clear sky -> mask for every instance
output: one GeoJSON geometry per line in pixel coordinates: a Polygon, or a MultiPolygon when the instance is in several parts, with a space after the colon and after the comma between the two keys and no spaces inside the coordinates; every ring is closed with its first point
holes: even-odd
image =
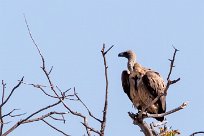
{"type": "MultiPolygon", "coordinates": [[[[122,70],[126,69],[126,64],[127,60],[117,57],[118,53],[129,49],[134,50],[137,54],[137,59],[143,66],[151,68],[159,72],[166,79],[169,68],[169,63],[168,59],[172,57],[173,51],[172,44],[181,51],[176,56],[175,68],[172,75],[172,79],[181,78],[181,81],[170,87],[167,98],[167,110],[174,108],[186,101],[190,102],[187,108],[183,110],[166,117],[168,121],[168,126],[180,130],[182,136],[188,135],[195,131],[203,130],[204,114],[204,91],[202,86],[204,82],[204,64],[203,60],[204,56],[204,0],[173,0],[169,1],[159,0],[92,0],[76,0],[72,1],[68,0],[0,0],[0,56],[1,60],[0,73],[0,79],[7,83],[7,92],[13,87],[22,76],[25,76],[24,81],[30,83],[38,83],[47,84],[45,77],[40,68],[41,65],[39,56],[29,37],[23,16],[25,14],[31,29],[33,36],[44,54],[46,61],[48,67],[54,66],[51,76],[55,85],[57,85],[63,90],[74,87],[83,100],[95,115],[100,117],[102,113],[105,86],[103,62],[100,51],[104,42],[107,47],[115,45],[106,57],[107,58],[109,77],[109,107],[106,134],[107,136],[126,135],[131,136],[142,135],[138,126],[134,126],[127,113],[129,111],[136,112],[126,95],[123,92],[121,85],[120,77],[122,70]]],[[[51,99],[45,97],[40,91],[24,85],[17,90],[4,110],[9,111],[15,108],[22,109],[16,113],[30,113],[53,102],[51,99]]],[[[38,135],[61,136],[42,122],[38,122],[33,124],[23,125],[14,131],[10,136],[34,136],[38,135]]],[[[61,129],[74,136],[80,136],[86,133],[78,118],[68,115],[66,124],[57,122],[56,125],[61,129]]],[[[69,102],[69,105],[75,110],[85,112],[82,108],[77,106],[76,102],[69,102]]],[[[99,126],[90,120],[90,125],[97,127],[99,126]]],[[[56,111],[64,111],[63,107],[59,107],[56,111]]],[[[13,124],[15,120],[11,119],[6,121],[13,121],[9,125],[13,124]]],[[[146,120],[149,122],[153,120],[146,120]]]]}

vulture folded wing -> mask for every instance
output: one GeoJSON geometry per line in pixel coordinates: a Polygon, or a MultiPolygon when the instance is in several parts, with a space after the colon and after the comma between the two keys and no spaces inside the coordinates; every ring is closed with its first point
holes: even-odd
{"type": "MultiPolygon", "coordinates": [[[[144,83],[151,95],[155,96],[153,97],[155,98],[162,93],[164,93],[165,88],[165,84],[162,78],[159,74],[160,73],[158,73],[154,71],[147,71],[145,75],[142,78],[142,79],[144,83]]],[[[165,96],[161,96],[159,100],[158,101],[159,106],[159,110],[158,112],[160,113],[164,113],[166,110],[166,98],[165,96]]]]}
{"type": "Polygon", "coordinates": [[[129,76],[130,75],[127,70],[124,70],[121,75],[122,86],[124,91],[127,95],[132,102],[132,98],[130,96],[130,89],[129,76]]]}

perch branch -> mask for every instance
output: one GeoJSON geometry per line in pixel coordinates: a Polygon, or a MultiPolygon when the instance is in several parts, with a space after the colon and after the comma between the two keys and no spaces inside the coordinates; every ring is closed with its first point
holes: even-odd
{"type": "Polygon", "coordinates": [[[183,104],[176,108],[164,113],[159,114],[155,114],[143,113],[147,115],[142,117],[146,118],[152,118],[159,117],[163,117],[178,111],[183,109],[186,108],[187,104],[188,106],[188,102],[184,102],[183,104]]]}
{"type": "Polygon", "coordinates": [[[133,121],[134,126],[135,125],[137,125],[141,128],[142,132],[146,135],[144,136],[153,136],[150,126],[144,121],[142,120],[144,119],[139,119],[136,114],[129,112],[128,113],[129,115],[133,121]]]}

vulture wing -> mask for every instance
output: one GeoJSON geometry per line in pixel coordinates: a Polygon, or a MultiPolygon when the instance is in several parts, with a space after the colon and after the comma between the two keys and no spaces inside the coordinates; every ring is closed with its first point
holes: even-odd
{"type": "MultiPolygon", "coordinates": [[[[147,71],[145,75],[142,78],[142,80],[144,84],[147,88],[150,94],[156,98],[160,93],[164,93],[165,88],[165,84],[162,78],[159,74],[160,73],[158,73],[154,71],[147,71]]],[[[158,103],[159,109],[158,113],[164,113],[166,110],[166,96],[161,96],[159,100],[157,101],[158,103]]]]}
{"type": "Polygon", "coordinates": [[[128,70],[124,70],[121,75],[122,86],[124,91],[132,102],[132,98],[130,96],[130,87],[129,76],[130,74],[126,71],[128,70]]]}

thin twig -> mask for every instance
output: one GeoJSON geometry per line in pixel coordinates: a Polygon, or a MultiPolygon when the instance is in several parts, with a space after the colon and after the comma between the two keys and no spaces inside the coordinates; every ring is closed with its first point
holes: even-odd
{"type": "Polygon", "coordinates": [[[4,97],[5,93],[6,83],[5,84],[3,79],[2,81],[2,98],[1,103],[5,102],[4,101],[4,97]]]}
{"type": "Polygon", "coordinates": [[[170,65],[169,72],[167,78],[167,82],[166,87],[164,91],[164,95],[167,95],[167,90],[169,89],[170,85],[177,83],[179,80],[180,82],[180,78],[179,78],[175,80],[170,80],[170,77],[172,73],[173,68],[175,67],[174,64],[176,56],[176,53],[180,50],[176,49],[173,45],[174,51],[174,53],[172,59],[169,59],[170,63],[170,65]]]}
{"type": "Polygon", "coordinates": [[[15,111],[20,109],[13,109],[13,110],[6,114],[1,117],[3,118],[8,116],[12,117],[21,116],[27,114],[25,113],[13,115],[11,114],[15,111]]]}
{"type": "Polygon", "coordinates": [[[169,89],[170,85],[177,83],[179,80],[180,82],[180,78],[175,79],[177,80],[172,80],[171,82],[170,78],[167,82],[166,87],[164,91],[164,92],[165,93],[160,95],[165,95],[166,97],[167,93],[168,89],[169,89]]]}
{"type": "Polygon", "coordinates": [[[102,121],[98,118],[94,116],[86,105],[77,94],[75,90],[75,86],[74,88],[74,93],[77,98],[82,104],[86,109],[91,117],[98,121],[98,122],[102,123],[102,121]]]}
{"type": "Polygon", "coordinates": [[[69,135],[55,127],[43,119],[42,120],[43,122],[55,130],[61,133],[66,136],[71,136],[69,135]]]}
{"type": "Polygon", "coordinates": [[[43,64],[42,68],[45,68],[45,61],[43,56],[38,46],[33,37],[28,24],[25,14],[24,13],[24,17],[27,28],[31,39],[37,49],[40,56],[42,60],[43,64]]]}
{"type": "MultiPolygon", "coordinates": [[[[36,88],[44,87],[48,87],[45,85],[37,84],[31,83],[27,83],[23,81],[22,80],[22,84],[28,85],[32,86],[36,88]]],[[[19,79],[18,81],[20,81],[19,79]]]]}
{"type": "MultiPolygon", "coordinates": [[[[90,126],[88,124],[87,117],[85,116],[81,113],[74,111],[71,109],[62,101],[63,106],[73,115],[83,118],[83,122],[84,120],[83,124],[85,124],[85,126],[90,126]]],[[[89,127],[85,127],[86,131],[88,136],[91,136],[90,129],[87,128],[89,127]]]]}
{"type": "Polygon", "coordinates": [[[61,115],[68,114],[68,112],[60,112],[52,111],[54,112],[50,112],[46,114],[36,118],[27,120],[22,123],[22,124],[35,122],[38,121],[39,121],[48,117],[50,117],[50,116],[55,114],[56,115],[61,115]]]}
{"type": "MultiPolygon", "coordinates": [[[[3,114],[2,111],[2,107],[0,107],[0,136],[1,136],[3,132],[2,133],[4,125],[3,115],[1,114],[3,114]]],[[[4,80],[2,80],[2,95],[1,104],[3,104],[5,95],[5,91],[6,85],[4,82],[4,80]]]]}
{"type": "Polygon", "coordinates": [[[50,75],[53,69],[53,65],[48,73],[48,75],[50,75]]]}
{"type": "MultiPolygon", "coordinates": [[[[104,56],[105,55],[112,49],[114,45],[113,45],[108,49],[106,49],[108,50],[104,52],[104,56]]],[[[104,43],[104,45],[105,45],[105,44],[104,43]]],[[[105,50],[105,47],[104,48],[105,50]]]]}
{"type": "MultiPolygon", "coordinates": [[[[44,86],[44,88],[48,86],[38,84],[28,83],[22,81],[23,84],[32,86],[39,89],[46,95],[52,98],[57,98],[58,100],[58,97],[48,94],[43,88],[44,86]]],[[[62,98],[62,97],[61,96],[61,98],[62,98]]]]}
{"type": "Polygon", "coordinates": [[[92,131],[100,135],[102,134],[97,130],[95,130],[95,129],[88,126],[82,122],[81,122],[83,125],[91,131],[92,131]]]}
{"type": "Polygon", "coordinates": [[[2,133],[4,125],[4,121],[2,115],[2,108],[0,108],[0,136],[1,136],[3,132],[2,133]]]}
{"type": "Polygon", "coordinates": [[[175,59],[177,51],[180,51],[177,49],[173,46],[174,50],[173,58],[168,60],[171,62],[170,65],[169,73],[167,77],[167,82],[169,80],[172,72],[173,67],[175,67],[174,64],[175,59]]]}
{"type": "Polygon", "coordinates": [[[53,120],[62,121],[64,124],[66,120],[65,119],[62,113],[61,117],[62,115],[62,119],[54,117],[50,115],[49,117],[53,119],[53,120]]]}

